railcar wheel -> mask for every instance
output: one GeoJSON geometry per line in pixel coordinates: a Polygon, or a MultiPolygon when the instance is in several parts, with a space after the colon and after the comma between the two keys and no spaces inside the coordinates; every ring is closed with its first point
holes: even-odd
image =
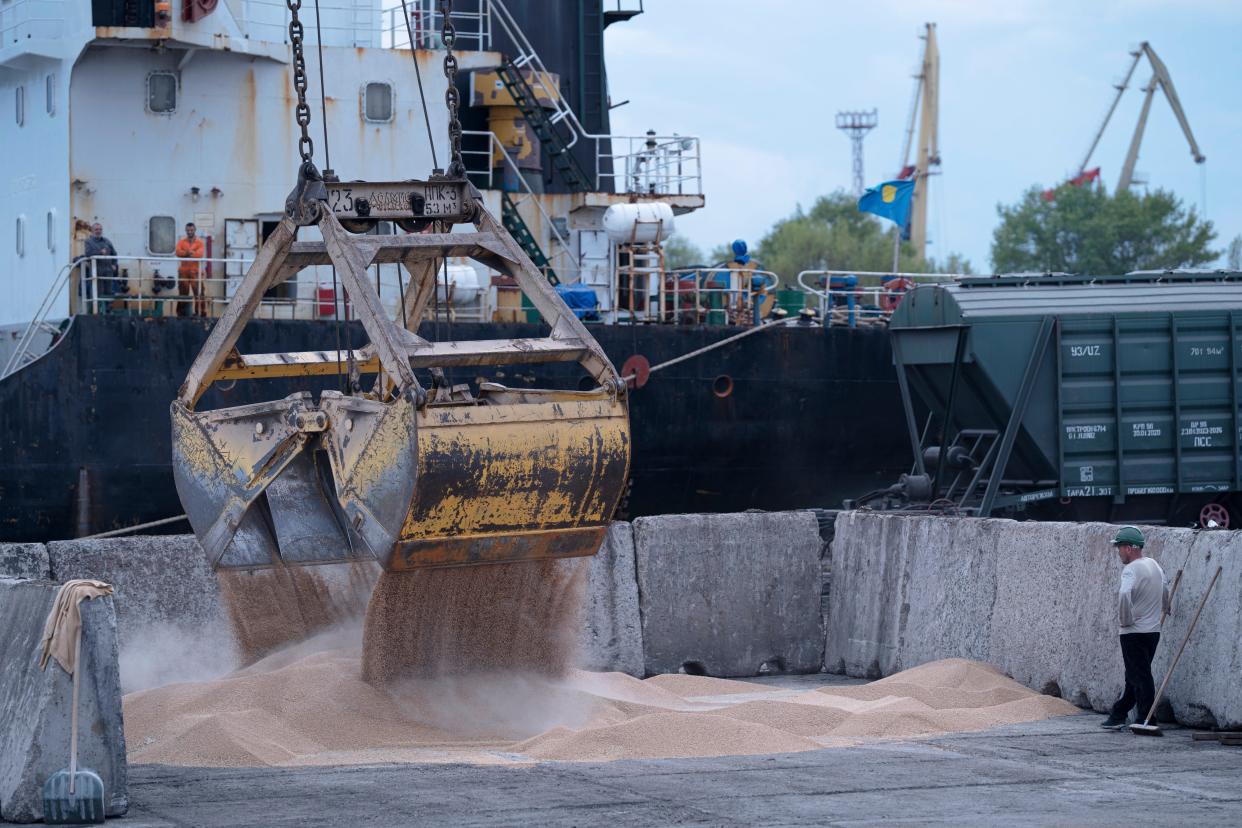
{"type": "Polygon", "coordinates": [[[1218,503],[1209,503],[1202,507],[1199,516],[1199,527],[1204,528],[1230,529],[1230,513],[1225,505],[1218,503]]]}

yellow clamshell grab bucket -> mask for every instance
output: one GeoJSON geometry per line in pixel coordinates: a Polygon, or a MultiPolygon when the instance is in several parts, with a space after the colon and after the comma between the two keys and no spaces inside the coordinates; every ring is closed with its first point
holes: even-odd
{"type": "Polygon", "coordinates": [[[592,555],[597,551],[625,484],[630,456],[625,384],[584,325],[571,312],[516,243],[485,209],[477,192],[467,181],[445,177],[393,183],[325,182],[308,161],[286,206],[286,216],[269,236],[196,360],[171,407],[174,479],[188,518],[212,567],[237,569],[375,559],[388,571],[592,555]],[[266,292],[307,266],[334,264],[370,342],[354,352],[325,351],[247,355],[236,353],[235,343],[266,292]],[[429,342],[415,333],[435,287],[440,262],[464,255],[515,279],[552,328],[543,339],[429,342]],[[433,378],[452,366],[525,364],[575,360],[597,381],[589,391],[515,390],[483,382],[475,396],[463,386],[423,388],[414,370],[431,369],[433,378]],[[348,365],[379,378],[370,392],[295,393],[285,399],[211,411],[195,411],[195,405],[212,382],[276,377],[336,375],[348,365]],[[399,321],[388,318],[366,276],[370,264],[401,263],[409,277],[399,321]],[[353,235],[380,220],[395,221],[410,229],[434,230],[406,235],[353,235]],[[297,226],[318,225],[323,242],[295,242],[297,226]],[[473,233],[442,232],[464,221],[476,225],[473,233]]]}

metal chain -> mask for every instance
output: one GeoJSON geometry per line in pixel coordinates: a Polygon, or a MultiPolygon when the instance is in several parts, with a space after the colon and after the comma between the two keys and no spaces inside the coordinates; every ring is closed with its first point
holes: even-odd
{"type": "Polygon", "coordinates": [[[447,81],[445,100],[448,111],[448,130],[450,150],[450,159],[448,174],[455,177],[464,177],[465,171],[461,150],[462,128],[458,115],[460,96],[455,81],[458,68],[457,58],[453,53],[456,37],[455,27],[452,21],[452,0],[439,0],[439,11],[442,17],[441,35],[446,52],[442,68],[447,81]]]}
{"type": "Polygon", "coordinates": [[[303,0],[285,0],[291,15],[288,31],[293,53],[293,62],[294,84],[298,100],[295,109],[296,121],[301,130],[298,147],[301,159],[305,163],[312,162],[313,144],[309,134],[311,111],[306,99],[307,85],[307,74],[303,46],[304,30],[297,14],[303,0]]]}

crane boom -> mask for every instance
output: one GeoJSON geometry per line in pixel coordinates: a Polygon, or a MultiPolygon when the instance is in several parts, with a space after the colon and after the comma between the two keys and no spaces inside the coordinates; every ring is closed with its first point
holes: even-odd
{"type": "Polygon", "coordinates": [[[1135,166],[1157,84],[1156,76],[1154,75],[1145,88],[1144,99],[1137,124],[1118,181],[1116,193],[1120,193],[1128,190],[1132,181],[1135,166]]]}
{"type": "Polygon", "coordinates": [[[1206,159],[1200,151],[1177,94],[1167,68],[1148,43],[1144,42],[1143,46],[1153,67],[1154,76],[1159,82],[1188,142],[1195,163],[1203,163],[1206,159]]]}
{"type": "Polygon", "coordinates": [[[1101,124],[1096,133],[1072,183],[1076,183],[1081,180],[1106,128],[1143,57],[1147,58],[1153,73],[1149,82],[1143,87],[1144,99],[1138,120],[1121,171],[1116,189],[1117,193],[1128,190],[1133,181],[1134,171],[1156,89],[1163,91],[1188,142],[1195,163],[1200,164],[1206,160],[1196,141],[1167,68],[1148,42],[1144,41],[1131,54],[1133,59],[1123,80],[1116,86],[1117,92],[1101,124]]]}
{"type": "Polygon", "coordinates": [[[1133,59],[1123,80],[1116,86],[1117,92],[1101,124],[1097,131],[1083,160],[1078,169],[1076,176],[1081,176],[1086,170],[1091,157],[1098,145],[1108,124],[1118,105],[1122,96],[1128,87],[1131,78],[1144,52],[1140,49],[1132,53],[1133,59]]]}
{"type": "Polygon", "coordinates": [[[912,175],[915,185],[911,203],[910,226],[910,239],[916,254],[921,257],[925,255],[927,230],[928,180],[932,168],[940,165],[938,142],[939,67],[939,55],[935,23],[928,23],[925,27],[923,53],[920,70],[919,87],[916,91],[916,105],[921,91],[921,106],[919,110],[919,125],[915,167],[912,175]]]}

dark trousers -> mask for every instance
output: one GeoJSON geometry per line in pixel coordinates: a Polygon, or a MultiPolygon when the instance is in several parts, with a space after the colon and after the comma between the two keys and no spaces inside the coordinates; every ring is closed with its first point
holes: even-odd
{"type": "Polygon", "coordinates": [[[1155,691],[1151,665],[1160,637],[1160,632],[1123,634],[1119,636],[1125,668],[1125,686],[1122,695],[1112,708],[1111,715],[1113,719],[1124,719],[1128,717],[1129,711],[1137,706],[1137,720],[1141,722],[1145,719],[1153,702],[1155,691]]]}

